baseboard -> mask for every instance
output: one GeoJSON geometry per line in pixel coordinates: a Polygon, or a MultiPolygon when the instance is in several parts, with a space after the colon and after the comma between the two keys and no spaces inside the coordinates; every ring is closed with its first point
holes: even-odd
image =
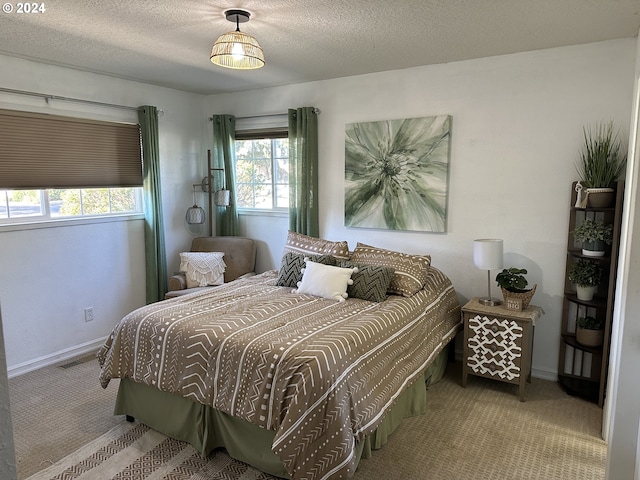
{"type": "Polygon", "coordinates": [[[55,352],[51,354],[8,367],[8,377],[11,378],[48,366],[70,359],[95,352],[102,346],[108,337],[106,336],[88,342],[55,352]]]}
{"type": "Polygon", "coordinates": [[[533,368],[532,371],[532,377],[539,378],[545,380],[556,382],[558,381],[558,378],[557,371],[542,370],[540,369],[533,368]]]}

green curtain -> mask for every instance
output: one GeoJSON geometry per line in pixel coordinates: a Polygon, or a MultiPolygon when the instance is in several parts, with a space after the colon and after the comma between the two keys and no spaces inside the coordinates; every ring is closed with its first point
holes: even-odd
{"type": "Polygon", "coordinates": [[[235,196],[235,157],[234,153],[235,131],[235,117],[231,115],[212,115],[213,131],[212,163],[214,168],[221,168],[225,171],[212,171],[215,189],[220,189],[224,185],[231,193],[231,201],[229,207],[215,207],[216,226],[214,234],[220,236],[239,236],[238,217],[235,196]]]}
{"type": "Polygon", "coordinates": [[[153,106],[143,106],[138,109],[138,117],[141,130],[143,161],[143,186],[145,218],[145,247],[146,269],[146,300],[147,304],[162,300],[167,290],[167,275],[166,256],[162,210],[162,205],[159,158],[158,125],[157,108],[153,106]]]}
{"type": "Polygon", "coordinates": [[[319,237],[318,192],[318,151],[317,110],[313,107],[302,107],[288,110],[289,148],[289,161],[290,165],[289,180],[289,208],[290,230],[314,237],[319,237]]]}

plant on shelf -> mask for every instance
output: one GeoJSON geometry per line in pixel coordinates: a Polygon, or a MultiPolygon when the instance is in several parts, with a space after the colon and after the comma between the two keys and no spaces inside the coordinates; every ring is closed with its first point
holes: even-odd
{"type": "Polygon", "coordinates": [[[595,347],[602,345],[604,336],[604,322],[602,319],[588,315],[577,318],[576,324],[576,340],[581,344],[586,346],[595,347]]]}
{"type": "Polygon", "coordinates": [[[524,276],[528,273],[526,269],[519,269],[511,266],[510,268],[504,269],[496,275],[496,282],[501,288],[505,302],[508,297],[514,297],[522,299],[522,307],[527,308],[536,290],[537,284],[534,285],[531,289],[527,289],[528,282],[524,276]]]}
{"type": "Polygon", "coordinates": [[[605,188],[612,187],[615,181],[621,176],[624,171],[627,157],[622,148],[622,144],[614,130],[613,122],[599,124],[593,129],[583,129],[585,143],[582,150],[580,160],[576,167],[584,188],[605,188]]]}
{"type": "Polygon", "coordinates": [[[604,245],[611,245],[613,238],[613,226],[610,224],[606,224],[601,220],[595,220],[587,218],[574,230],[574,238],[583,243],[582,254],[589,256],[600,256],[604,255],[605,251],[604,245]]]}
{"type": "Polygon", "coordinates": [[[613,183],[624,173],[627,155],[623,150],[622,144],[614,130],[613,121],[599,124],[594,129],[583,129],[584,145],[579,160],[576,164],[576,169],[579,176],[581,186],[585,188],[585,197],[583,207],[609,207],[613,198],[613,183]],[[598,195],[606,195],[606,199],[598,200],[598,195]]]}
{"type": "Polygon", "coordinates": [[[603,269],[599,262],[585,259],[580,259],[571,265],[569,272],[569,280],[580,286],[598,286],[601,280],[603,269]]]}
{"type": "Polygon", "coordinates": [[[602,330],[604,327],[604,321],[598,318],[589,315],[578,317],[577,323],[577,327],[582,329],[593,330],[602,330]]]}
{"type": "Polygon", "coordinates": [[[600,284],[603,272],[603,267],[599,262],[585,259],[581,259],[571,264],[568,274],[568,279],[576,285],[578,299],[589,301],[594,297],[596,287],[600,284]]]}

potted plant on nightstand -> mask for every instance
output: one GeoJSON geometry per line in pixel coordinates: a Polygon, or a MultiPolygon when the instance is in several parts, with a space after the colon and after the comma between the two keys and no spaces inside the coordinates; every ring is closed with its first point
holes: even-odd
{"type": "Polygon", "coordinates": [[[597,347],[603,344],[604,334],[604,323],[602,320],[592,316],[582,316],[577,319],[576,326],[576,341],[582,345],[592,347],[597,347]]]}
{"type": "Polygon", "coordinates": [[[537,284],[534,284],[531,289],[527,289],[528,282],[524,276],[527,274],[527,270],[512,267],[502,270],[496,277],[496,282],[501,288],[505,302],[509,297],[522,299],[522,309],[527,308],[536,290],[537,284]]]}
{"type": "Polygon", "coordinates": [[[601,208],[610,206],[614,197],[613,183],[624,173],[627,155],[623,152],[621,143],[614,131],[613,122],[598,124],[593,130],[583,129],[584,139],[584,144],[580,159],[575,165],[580,178],[579,184],[585,189],[584,193],[586,197],[580,206],[587,207],[601,208]]]}
{"type": "Polygon", "coordinates": [[[610,224],[606,224],[601,220],[585,219],[574,231],[574,238],[582,243],[582,254],[588,256],[603,256],[605,253],[605,245],[611,245],[613,237],[613,226],[610,224]]]}
{"type": "Polygon", "coordinates": [[[596,288],[600,283],[602,277],[603,269],[600,263],[594,260],[580,259],[570,265],[568,276],[569,280],[576,285],[577,299],[585,301],[592,301],[596,288]]]}

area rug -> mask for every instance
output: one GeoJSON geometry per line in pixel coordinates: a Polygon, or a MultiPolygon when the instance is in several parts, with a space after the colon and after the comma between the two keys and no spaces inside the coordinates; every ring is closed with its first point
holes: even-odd
{"type": "Polygon", "coordinates": [[[97,439],[47,468],[31,476],[27,480],[101,480],[105,479],[122,480],[206,480],[210,479],[225,480],[276,480],[277,478],[259,471],[230,457],[225,451],[220,449],[213,452],[206,458],[196,451],[190,444],[169,438],[142,424],[134,423],[122,423],[97,439]]]}

